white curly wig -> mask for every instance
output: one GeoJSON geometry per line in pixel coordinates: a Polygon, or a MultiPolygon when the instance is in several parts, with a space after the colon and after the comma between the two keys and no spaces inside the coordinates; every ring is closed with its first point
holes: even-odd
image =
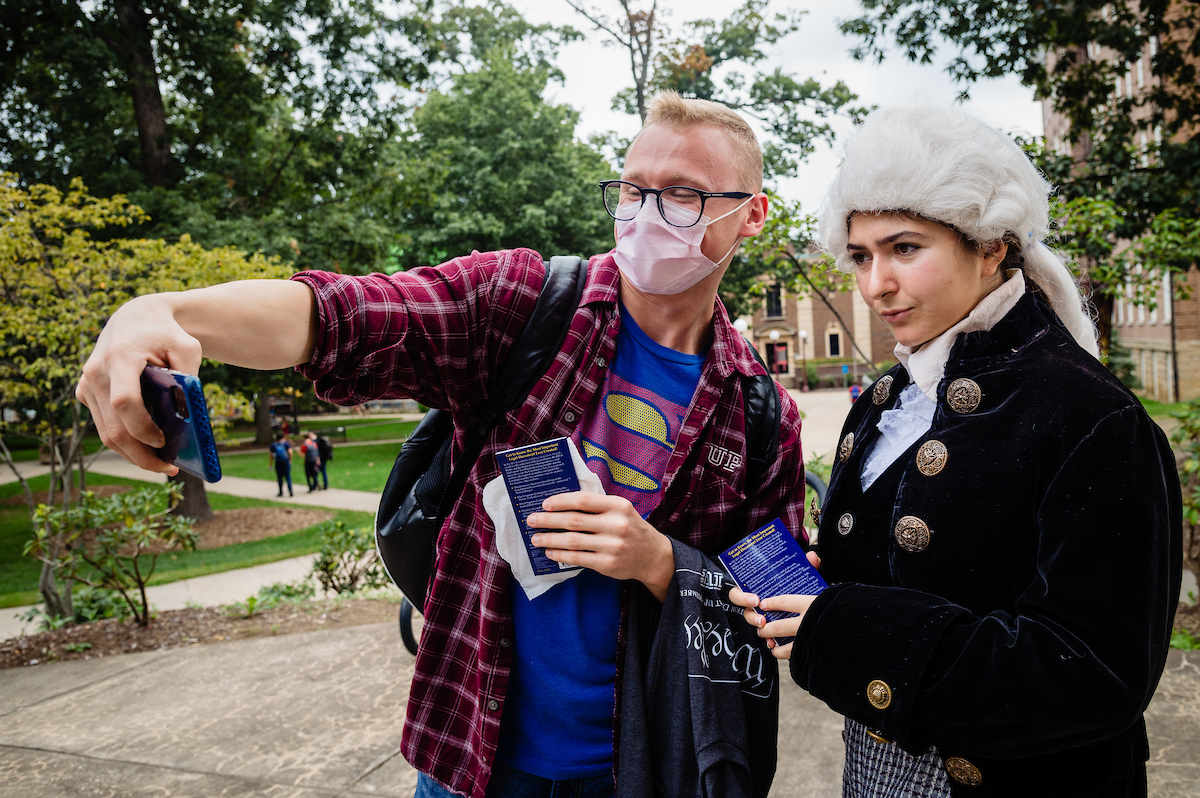
{"type": "Polygon", "coordinates": [[[1098,357],[1096,330],[1074,278],[1063,262],[1043,242],[1049,230],[1048,197],[1051,188],[1014,140],[960,110],[922,103],[901,107],[883,108],[873,112],[845,145],[843,161],[819,212],[819,236],[822,247],[837,259],[839,270],[853,272],[847,248],[849,218],[855,212],[906,212],[950,226],[980,244],[1002,239],[1019,242],[1026,276],[1038,285],[1063,323],[1085,350],[1098,357]]]}

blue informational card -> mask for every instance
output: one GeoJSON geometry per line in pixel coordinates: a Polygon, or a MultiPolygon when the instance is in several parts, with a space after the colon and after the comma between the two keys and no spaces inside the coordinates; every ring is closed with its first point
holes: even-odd
{"type": "Polygon", "coordinates": [[[580,567],[561,564],[548,558],[543,549],[532,545],[529,538],[536,532],[552,532],[561,530],[531,529],[526,521],[530,514],[541,511],[543,501],[550,496],[561,493],[579,491],[580,487],[566,437],[562,437],[501,452],[496,454],[497,465],[503,478],[535,575],[541,575],[576,569],[580,567]]]}
{"type": "MultiPolygon", "coordinates": [[[[742,591],[757,595],[760,599],[780,595],[817,595],[828,585],[814,566],[809,562],[803,550],[779,518],[757,530],[729,549],[717,556],[742,591]]],[[[794,617],[794,613],[759,610],[771,621],[794,617]]],[[[775,639],[781,644],[787,644],[793,637],[775,639]]]]}

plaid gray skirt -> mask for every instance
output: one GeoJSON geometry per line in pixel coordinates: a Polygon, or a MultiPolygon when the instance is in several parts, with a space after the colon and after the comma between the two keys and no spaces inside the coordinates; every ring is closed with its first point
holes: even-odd
{"type": "Polygon", "coordinates": [[[932,748],[920,757],[910,755],[894,744],[880,742],[870,736],[862,724],[847,718],[845,722],[845,738],[846,756],[843,777],[843,798],[951,798],[949,778],[937,749],[932,748]]]}

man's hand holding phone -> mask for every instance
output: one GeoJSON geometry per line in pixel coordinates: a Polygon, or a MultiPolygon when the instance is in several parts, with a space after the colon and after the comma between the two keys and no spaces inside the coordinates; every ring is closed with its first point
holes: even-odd
{"type": "Polygon", "coordinates": [[[194,374],[198,372],[201,359],[201,344],[176,322],[169,304],[159,295],[147,295],[133,300],[116,311],[104,328],[88,361],[76,390],[76,396],[89,409],[103,443],[132,463],[146,470],[174,474],[178,469],[170,460],[164,461],[156,450],[166,445],[166,439],[161,429],[154,423],[143,400],[141,378],[146,365],[171,367],[181,372],[194,374]]]}

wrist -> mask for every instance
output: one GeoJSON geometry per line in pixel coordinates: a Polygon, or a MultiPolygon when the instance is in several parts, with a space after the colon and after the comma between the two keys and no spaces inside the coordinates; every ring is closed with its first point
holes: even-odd
{"type": "Polygon", "coordinates": [[[670,539],[660,532],[653,556],[649,558],[646,573],[640,580],[660,603],[664,602],[666,597],[669,586],[674,576],[675,568],[673,549],[670,539]]]}

